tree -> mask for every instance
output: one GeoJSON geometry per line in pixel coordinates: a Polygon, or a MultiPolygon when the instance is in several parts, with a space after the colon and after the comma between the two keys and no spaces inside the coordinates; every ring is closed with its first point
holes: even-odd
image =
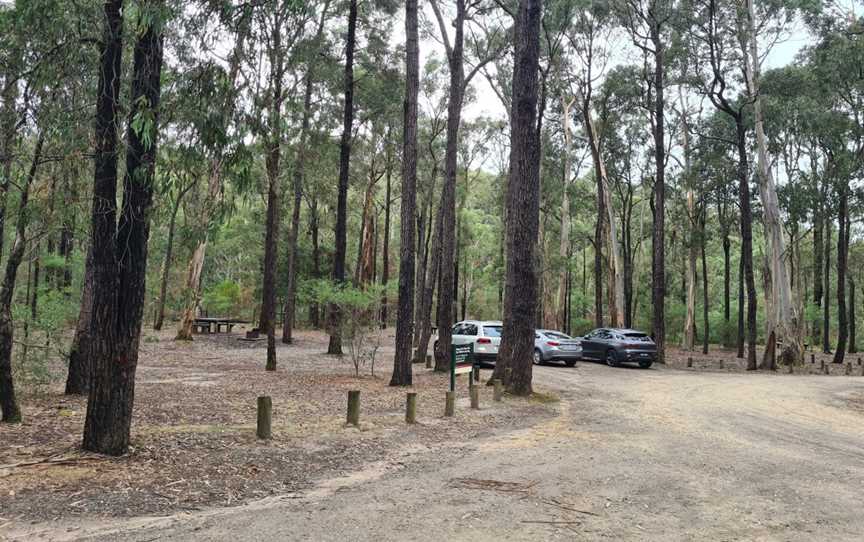
{"type": "Polygon", "coordinates": [[[503,367],[511,368],[511,372],[504,372],[505,386],[514,395],[529,395],[532,391],[532,366],[534,346],[534,321],[537,305],[537,280],[535,267],[535,255],[539,226],[539,165],[540,143],[537,131],[538,81],[542,0],[520,0],[514,30],[514,61],[512,89],[510,175],[506,193],[507,211],[506,237],[507,261],[507,275],[504,304],[504,325],[498,359],[493,377],[501,373],[503,367]]]}
{"type": "MultiPolygon", "coordinates": [[[[348,30],[346,40],[346,59],[344,71],[344,102],[343,129],[340,145],[340,165],[338,187],[338,198],[336,215],[335,238],[335,250],[333,266],[333,280],[338,284],[345,282],[345,267],[347,236],[347,200],[353,119],[354,111],[353,101],[354,89],[354,75],[353,68],[356,40],[357,0],[350,0],[348,20],[348,30]]],[[[330,336],[327,354],[336,355],[342,355],[341,333],[339,329],[341,325],[341,315],[337,306],[331,304],[330,311],[330,336]]]]}
{"type": "Polygon", "coordinates": [[[396,326],[394,368],[390,385],[412,385],[411,356],[412,352],[413,334],[417,332],[414,321],[415,261],[415,225],[417,169],[417,119],[419,84],[418,5],[416,0],[406,0],[405,12],[406,48],[405,64],[406,68],[406,81],[403,120],[403,154],[400,219],[400,248],[399,291],[396,326]]]}

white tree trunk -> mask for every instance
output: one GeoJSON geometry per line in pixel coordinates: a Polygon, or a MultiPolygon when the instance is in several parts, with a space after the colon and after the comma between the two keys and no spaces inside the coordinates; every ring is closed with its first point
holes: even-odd
{"type": "MultiPolygon", "coordinates": [[[[785,251],[784,233],[776,187],[769,162],[761,99],[759,91],[760,67],[757,39],[755,31],[755,13],[753,0],[747,0],[748,16],[748,35],[749,54],[744,54],[744,66],[749,88],[754,100],[754,119],[757,148],[757,166],[760,196],[764,210],[763,216],[770,266],[773,304],[772,312],[774,327],[773,337],[782,344],[780,359],[783,364],[796,364],[803,363],[803,332],[798,314],[792,298],[790,278],[784,261],[785,251]]],[[[769,339],[773,336],[769,331],[769,339]]]]}
{"type": "Polygon", "coordinates": [[[575,97],[568,101],[562,97],[562,121],[564,129],[564,146],[563,155],[564,163],[563,194],[561,210],[561,224],[559,254],[560,260],[563,264],[559,272],[558,283],[557,307],[558,313],[559,329],[567,330],[566,314],[567,270],[570,241],[570,203],[567,191],[569,187],[571,172],[570,152],[571,152],[572,139],[569,120],[570,110],[575,101],[575,97]]]}

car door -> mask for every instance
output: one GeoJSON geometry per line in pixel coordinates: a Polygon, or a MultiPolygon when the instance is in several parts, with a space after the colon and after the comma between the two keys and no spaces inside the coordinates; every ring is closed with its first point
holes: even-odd
{"type": "Polygon", "coordinates": [[[597,339],[600,330],[594,330],[584,336],[582,341],[583,357],[590,359],[597,359],[598,352],[597,339]]]}
{"type": "Polygon", "coordinates": [[[458,345],[465,344],[468,339],[465,335],[465,323],[458,323],[453,326],[451,336],[451,345],[458,345]]]}

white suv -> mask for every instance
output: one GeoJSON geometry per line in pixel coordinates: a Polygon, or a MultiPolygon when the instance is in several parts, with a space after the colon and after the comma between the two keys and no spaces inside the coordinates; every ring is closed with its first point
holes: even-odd
{"type": "Polygon", "coordinates": [[[466,320],[455,324],[452,329],[451,345],[458,345],[473,344],[474,357],[479,363],[494,364],[498,353],[503,325],[501,321],[488,321],[466,320]]]}

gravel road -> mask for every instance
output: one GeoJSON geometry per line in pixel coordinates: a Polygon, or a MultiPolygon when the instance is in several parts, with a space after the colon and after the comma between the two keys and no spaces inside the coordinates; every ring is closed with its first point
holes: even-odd
{"type": "Polygon", "coordinates": [[[352,476],[327,482],[314,491],[235,508],[162,518],[144,518],[113,524],[87,524],[42,530],[36,525],[26,536],[32,540],[286,540],[435,540],[709,540],[860,541],[864,536],[864,378],[682,372],[660,368],[642,370],[581,363],[577,368],[535,367],[536,387],[555,392],[561,399],[556,417],[525,430],[497,434],[479,441],[455,443],[452,448],[428,450],[408,442],[398,451],[352,476]]]}

